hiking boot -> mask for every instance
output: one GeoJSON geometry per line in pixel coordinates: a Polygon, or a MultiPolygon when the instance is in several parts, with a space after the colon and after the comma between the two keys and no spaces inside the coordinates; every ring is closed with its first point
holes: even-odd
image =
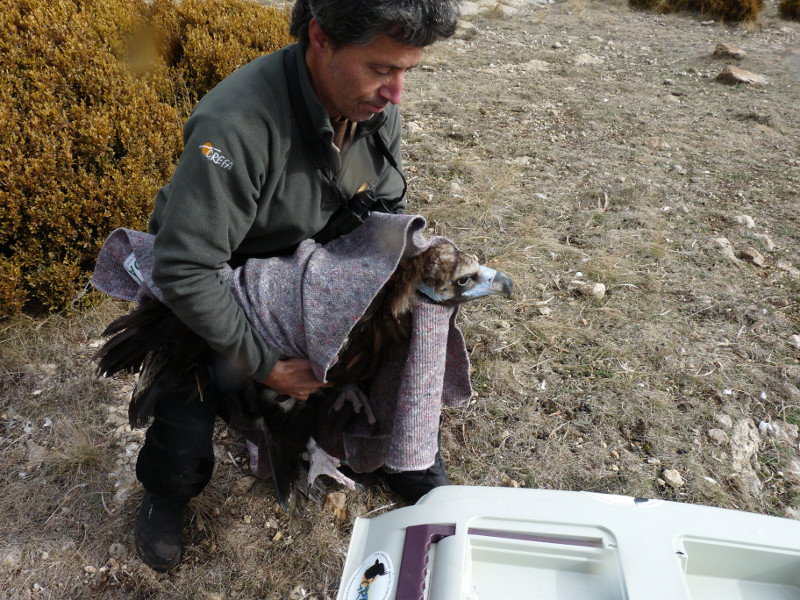
{"type": "Polygon", "coordinates": [[[182,552],[182,544],[185,503],[153,494],[145,490],[140,512],[136,526],[135,541],[137,552],[142,561],[153,569],[159,571],[167,571],[175,567],[180,560],[182,552]]]}
{"type": "Polygon", "coordinates": [[[383,474],[384,479],[391,489],[406,500],[413,503],[437,486],[451,485],[445,472],[445,468],[441,453],[437,451],[433,465],[427,469],[416,471],[408,471],[383,474]]]}

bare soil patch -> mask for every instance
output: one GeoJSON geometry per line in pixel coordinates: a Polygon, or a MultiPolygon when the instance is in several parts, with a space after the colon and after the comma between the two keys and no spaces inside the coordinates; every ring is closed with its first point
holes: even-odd
{"type": "MultiPolygon", "coordinates": [[[[473,363],[475,396],[469,405],[445,414],[443,451],[453,483],[596,491],[704,504],[797,518],[800,508],[800,341],[800,205],[800,103],[800,24],[775,19],[773,9],[748,28],[703,22],[702,18],[635,13],[619,3],[575,1],[524,11],[511,18],[475,17],[476,35],[432,47],[420,68],[408,76],[403,112],[407,125],[405,152],[412,209],[428,217],[430,227],[515,277],[516,297],[467,306],[460,316],[473,363]],[[735,64],[765,77],[768,85],[726,85],[715,77],[732,60],[712,56],[719,41],[738,46],[747,54],[735,64]],[[603,297],[581,294],[580,283],[604,284],[603,297]]],[[[280,513],[268,481],[236,494],[247,473],[243,442],[220,425],[216,438],[217,468],[210,487],[192,506],[183,564],[169,576],[152,572],[133,555],[133,525],[141,496],[131,470],[143,433],[124,426],[130,382],[97,380],[90,359],[104,325],[127,306],[108,301],[93,312],[41,320],[19,319],[0,322],[0,570],[1,598],[334,598],[354,516],[376,514],[403,504],[371,476],[358,478],[365,490],[346,494],[347,516],[309,501],[296,516],[280,513]]]]}

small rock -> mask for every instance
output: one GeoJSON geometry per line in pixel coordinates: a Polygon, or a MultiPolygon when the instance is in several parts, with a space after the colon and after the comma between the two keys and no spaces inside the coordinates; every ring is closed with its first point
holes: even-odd
{"type": "Polygon", "coordinates": [[[746,56],[746,52],[740,48],[726,43],[718,43],[713,53],[714,57],[730,57],[739,60],[746,56]]]}
{"type": "Polygon", "coordinates": [[[658,458],[652,457],[648,458],[644,461],[648,464],[657,466],[661,465],[661,461],[658,458]]]}
{"type": "Polygon", "coordinates": [[[605,59],[593,55],[588,53],[582,53],[575,58],[575,64],[579,66],[592,65],[598,65],[603,63],[605,59]]]}
{"type": "Polygon", "coordinates": [[[243,522],[248,525],[252,523],[252,519],[251,515],[244,515],[243,518],[243,522]]]}
{"type": "Polygon", "coordinates": [[[248,493],[250,491],[257,480],[257,478],[252,476],[248,476],[243,478],[239,480],[233,485],[232,492],[233,496],[241,496],[248,493]]]}
{"type": "Polygon", "coordinates": [[[19,551],[15,550],[11,550],[4,554],[0,563],[2,566],[10,568],[15,568],[19,565],[21,557],[19,551]]]}
{"type": "Polygon", "coordinates": [[[773,251],[775,247],[773,240],[766,234],[755,232],[749,233],[753,238],[757,239],[762,242],[768,251],[773,251]]]}
{"type": "Polygon", "coordinates": [[[729,439],[727,434],[724,430],[717,428],[713,428],[708,430],[708,435],[711,440],[718,445],[723,445],[727,443],[729,439]]]}
{"type": "Polygon", "coordinates": [[[299,600],[303,599],[307,597],[308,593],[307,589],[301,584],[295,587],[292,591],[289,596],[289,600],[299,600]]]}
{"type": "Polygon", "coordinates": [[[725,414],[719,414],[715,416],[715,421],[719,424],[725,429],[730,429],[733,427],[733,423],[732,419],[729,415],[725,414]]]}
{"type": "Polygon", "coordinates": [[[124,560],[128,555],[128,551],[127,547],[123,544],[118,542],[113,542],[109,547],[108,551],[109,555],[112,559],[119,560],[124,560]]]}
{"type": "Polygon", "coordinates": [[[739,253],[739,258],[759,267],[764,267],[766,263],[764,256],[756,249],[752,247],[749,247],[739,253]]]}
{"type": "Polygon", "coordinates": [[[757,497],[761,497],[762,485],[752,465],[756,459],[760,441],[760,434],[749,419],[740,419],[735,425],[731,434],[730,445],[733,470],[739,474],[753,495],[757,497]]]}
{"type": "Polygon", "coordinates": [[[334,518],[341,520],[346,520],[348,517],[346,506],[346,495],[342,492],[332,492],[327,495],[324,507],[327,511],[333,514],[334,518]]]}
{"type": "Polygon", "coordinates": [[[755,223],[754,219],[750,216],[746,215],[736,215],[733,219],[737,224],[745,225],[749,229],[755,228],[755,223]]]}
{"type": "Polygon", "coordinates": [[[800,460],[792,459],[787,467],[785,471],[785,476],[795,485],[800,484],[800,460]]]}
{"type": "Polygon", "coordinates": [[[760,421],[758,427],[759,434],[763,436],[767,436],[775,433],[773,426],[770,422],[766,421],[760,421]]]}
{"type": "Polygon", "coordinates": [[[88,574],[94,574],[98,571],[97,570],[94,566],[88,565],[84,567],[84,571],[88,574]]]}
{"type": "Polygon", "coordinates": [[[800,271],[785,259],[780,259],[775,265],[782,270],[787,272],[792,278],[796,279],[800,278],[800,271]]]}
{"type": "Polygon", "coordinates": [[[419,124],[413,121],[409,121],[404,123],[403,127],[408,135],[415,135],[423,133],[423,127],[419,124]]]}
{"type": "Polygon", "coordinates": [[[604,298],[606,294],[606,286],[601,283],[589,283],[577,281],[572,281],[568,287],[571,291],[577,291],[581,296],[592,297],[600,299],[604,298]]]}
{"type": "Polygon", "coordinates": [[[796,509],[792,507],[786,507],[784,511],[784,516],[789,519],[800,520],[800,510],[796,509]]]}
{"type": "Polygon", "coordinates": [[[684,486],[684,482],[679,472],[675,469],[667,469],[663,471],[662,476],[666,483],[675,488],[679,488],[684,486]]]}
{"type": "Polygon", "coordinates": [[[796,348],[800,349],[800,335],[796,334],[789,337],[789,343],[796,348]]]}
{"type": "Polygon", "coordinates": [[[477,36],[479,32],[477,27],[472,23],[463,19],[460,19],[457,25],[456,31],[454,35],[455,39],[470,40],[477,36]]]}
{"type": "Polygon", "coordinates": [[[733,247],[730,241],[727,238],[722,237],[716,238],[714,240],[715,245],[719,248],[724,256],[734,262],[738,264],[740,261],[736,256],[734,252],[733,247]]]}
{"type": "Polygon", "coordinates": [[[765,85],[769,82],[763,76],[737,67],[732,65],[730,65],[717,75],[717,79],[727,83],[738,84],[740,83],[758,85],[765,85]]]}
{"type": "Polygon", "coordinates": [[[659,150],[668,150],[672,148],[663,138],[658,138],[652,137],[644,140],[645,145],[649,146],[651,148],[659,150]]]}

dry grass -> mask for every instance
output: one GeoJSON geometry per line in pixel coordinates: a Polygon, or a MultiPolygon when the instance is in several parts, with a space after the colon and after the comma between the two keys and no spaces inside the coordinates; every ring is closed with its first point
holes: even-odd
{"type": "MultiPolygon", "coordinates": [[[[423,127],[404,146],[413,208],[428,217],[431,228],[513,275],[516,287],[512,301],[496,299],[463,308],[460,321],[471,354],[475,397],[468,405],[445,413],[443,453],[454,483],[601,491],[792,515],[800,508],[797,426],[800,422],[800,352],[789,339],[800,332],[800,281],[779,264],[799,266],[797,196],[800,179],[797,90],[800,82],[782,60],[799,43],[800,28],[785,21],[768,21],[756,30],[703,26],[692,17],[633,14],[619,4],[578,2],[550,7],[526,20],[478,19],[479,37],[435,46],[408,80],[403,115],[423,127]],[[747,69],[765,74],[772,84],[764,88],[723,86],[712,79],[724,64],[711,57],[715,42],[724,41],[747,49],[747,69]],[[737,432],[750,432],[763,422],[778,426],[778,433],[760,432],[757,452],[735,463],[737,432]],[[753,245],[766,257],[764,268],[726,258],[713,240],[726,236],[737,252],[753,245]],[[602,300],[577,294],[570,285],[575,279],[606,284],[602,300]],[[671,488],[660,478],[666,468],[679,470],[685,485],[671,488]],[[516,68],[534,59],[547,63],[546,71],[516,68]],[[582,52],[604,59],[595,65],[575,62],[582,52]],[[722,428],[729,440],[715,443],[708,431],[722,428]],[[754,218],[754,228],[736,221],[741,214],[754,218]]],[[[125,307],[103,302],[92,312],[38,321],[21,318],[0,322],[0,572],[8,598],[323,598],[335,595],[354,516],[378,514],[401,503],[372,477],[360,477],[365,489],[348,495],[349,519],[341,520],[311,501],[291,517],[278,511],[269,482],[259,482],[245,495],[234,495],[234,485],[246,475],[243,442],[220,425],[216,435],[217,468],[210,487],[191,506],[183,565],[172,575],[155,574],[134,558],[109,557],[113,542],[132,550],[132,529],[141,493],[120,494],[140,437],[121,426],[128,382],[95,380],[88,358],[103,326],[125,307]]]]}

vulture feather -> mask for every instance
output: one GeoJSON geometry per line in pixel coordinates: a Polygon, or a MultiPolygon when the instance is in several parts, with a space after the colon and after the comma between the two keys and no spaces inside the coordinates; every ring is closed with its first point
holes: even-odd
{"type": "MultiPolygon", "coordinates": [[[[309,467],[309,486],[318,473],[327,474],[348,485],[353,484],[336,470],[338,460],[326,464],[329,455],[319,451],[312,437],[315,429],[324,428],[335,403],[329,394],[316,394],[303,403],[279,394],[267,387],[239,373],[196,334],[176,317],[167,306],[156,300],[145,300],[132,312],[113,321],[102,334],[110,338],[96,354],[99,375],[110,376],[120,372],[140,373],[128,408],[131,427],[142,427],[151,420],[155,404],[165,394],[182,389],[190,399],[201,396],[212,381],[223,397],[220,413],[231,426],[243,434],[251,451],[251,466],[258,476],[272,476],[280,506],[287,510],[292,496],[292,486],[299,472],[301,454],[306,450],[322,462],[309,467]],[[253,465],[254,448],[260,456],[268,455],[269,465],[253,465]]],[[[403,259],[350,332],[327,376],[335,388],[344,390],[334,408],[339,408],[344,398],[354,401],[355,409],[364,397],[355,385],[370,379],[388,353],[405,346],[411,333],[411,315],[421,293],[438,304],[455,305],[485,296],[498,294],[510,297],[513,285],[511,279],[503,273],[481,265],[475,256],[458,250],[452,243],[445,242],[432,246],[416,256],[403,259]]]]}

